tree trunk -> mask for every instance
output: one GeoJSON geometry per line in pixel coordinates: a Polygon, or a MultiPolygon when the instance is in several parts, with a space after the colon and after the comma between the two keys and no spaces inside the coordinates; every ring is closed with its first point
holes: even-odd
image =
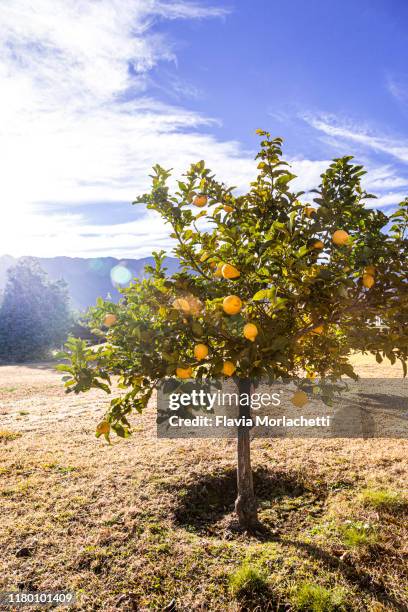
{"type": "MultiPolygon", "coordinates": [[[[255,529],[258,524],[257,511],[257,506],[254,493],[253,480],[250,456],[250,428],[244,425],[238,426],[237,449],[237,487],[238,495],[235,504],[235,508],[240,526],[247,530],[255,529]]],[[[240,379],[237,380],[238,394],[239,398],[244,394],[250,397],[251,393],[251,386],[250,379],[240,379]]],[[[250,418],[251,414],[251,407],[240,403],[239,406],[239,417],[250,418]]]]}

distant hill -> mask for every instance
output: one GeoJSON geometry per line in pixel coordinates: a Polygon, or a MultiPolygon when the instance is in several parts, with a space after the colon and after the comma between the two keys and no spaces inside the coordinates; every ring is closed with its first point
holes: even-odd
{"type": "MultiPolygon", "coordinates": [[[[105,298],[109,293],[113,300],[117,301],[120,295],[115,286],[111,274],[114,269],[113,276],[121,280],[127,277],[144,277],[144,265],[153,263],[153,257],[138,259],[117,259],[112,257],[88,258],[52,257],[54,258],[35,258],[52,280],[62,279],[67,282],[73,309],[84,310],[94,304],[98,296],[105,298]]],[[[0,293],[3,291],[7,277],[7,270],[17,263],[17,259],[8,255],[0,256],[0,293]]],[[[165,265],[168,269],[169,274],[176,272],[179,264],[175,258],[166,258],[165,265]]]]}

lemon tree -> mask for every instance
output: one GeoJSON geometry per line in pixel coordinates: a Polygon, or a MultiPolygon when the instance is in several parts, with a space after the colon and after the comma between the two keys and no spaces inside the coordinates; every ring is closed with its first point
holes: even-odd
{"type": "MultiPolygon", "coordinates": [[[[408,295],[407,291],[408,199],[390,217],[368,205],[373,197],[360,185],[364,170],[349,157],[335,159],[321,177],[321,185],[308,196],[289,187],[295,177],[287,163],[282,160],[281,141],[260,130],[261,147],[257,157],[259,171],[247,194],[235,194],[234,189],[218,181],[203,161],[193,164],[172,191],[169,186],[170,172],[157,165],[153,169],[151,190],[135,201],[157,212],[168,225],[181,270],[169,278],[164,267],[164,252],[154,253],[155,265],[147,267],[148,276],[123,289],[123,297],[118,304],[101,300],[89,311],[90,326],[104,341],[99,347],[90,349],[82,340],[69,339],[66,355],[71,363],[59,367],[65,371],[66,391],[81,392],[97,386],[111,393],[113,374],[118,379],[120,392],[113,400],[103,422],[98,425],[97,435],[130,435],[130,412],[144,410],[155,388],[167,377],[210,379],[234,376],[241,393],[248,392],[252,380],[267,376],[274,380],[281,377],[298,379],[305,374],[334,381],[343,376],[356,377],[348,357],[355,350],[372,353],[379,362],[386,357],[393,363],[399,360],[406,375],[408,295]],[[373,325],[380,316],[383,326],[373,325]]],[[[238,494],[236,509],[240,523],[246,528],[256,524],[257,517],[250,462],[249,431],[241,428],[238,434],[238,494]]],[[[292,400],[300,408],[308,398],[300,385],[292,400]]]]}

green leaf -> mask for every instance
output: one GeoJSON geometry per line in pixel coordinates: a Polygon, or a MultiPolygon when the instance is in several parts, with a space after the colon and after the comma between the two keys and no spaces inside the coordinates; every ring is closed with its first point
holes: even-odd
{"type": "Polygon", "coordinates": [[[276,290],[274,287],[270,289],[260,289],[262,290],[256,292],[252,297],[253,301],[255,302],[259,302],[263,300],[273,300],[275,296],[276,290]]]}
{"type": "Polygon", "coordinates": [[[72,366],[67,365],[63,364],[58,364],[60,365],[55,366],[55,369],[62,372],[68,372],[72,374],[74,373],[74,370],[72,366]]]}

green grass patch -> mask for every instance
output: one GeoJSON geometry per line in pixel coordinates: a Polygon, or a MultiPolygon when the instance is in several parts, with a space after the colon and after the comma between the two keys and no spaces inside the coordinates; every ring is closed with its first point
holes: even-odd
{"type": "Polygon", "coordinates": [[[11,497],[18,496],[22,494],[27,494],[34,485],[34,481],[30,478],[26,478],[26,479],[9,488],[6,488],[0,491],[0,495],[4,497],[11,497]]]}
{"type": "Polygon", "coordinates": [[[21,437],[22,433],[6,430],[0,430],[0,442],[5,442],[12,441],[16,439],[21,437]]]}
{"type": "Polygon", "coordinates": [[[328,521],[322,522],[315,525],[310,529],[310,535],[315,536],[315,535],[320,536],[328,537],[336,535],[337,529],[336,524],[334,520],[330,520],[328,521]]]}
{"type": "Polygon", "coordinates": [[[167,530],[168,531],[166,527],[160,523],[156,522],[151,522],[148,526],[148,530],[149,530],[151,534],[163,536],[167,534],[167,530]]]}
{"type": "Polygon", "coordinates": [[[68,474],[74,472],[79,471],[79,468],[75,466],[69,465],[65,466],[57,463],[46,463],[42,466],[47,470],[51,470],[64,474],[68,474]]]}
{"type": "Polygon", "coordinates": [[[377,541],[377,534],[373,527],[367,523],[364,523],[360,521],[348,521],[341,527],[341,536],[344,544],[351,548],[356,548],[375,545],[377,541]]]}
{"type": "Polygon", "coordinates": [[[360,494],[359,498],[365,507],[371,507],[377,509],[391,510],[400,507],[406,503],[406,501],[402,495],[398,492],[386,489],[377,489],[365,488],[360,494]]]}
{"type": "Polygon", "coordinates": [[[347,604],[347,592],[345,588],[341,587],[328,588],[308,582],[302,582],[296,590],[291,602],[295,610],[311,612],[342,612],[350,609],[347,604]]]}
{"type": "Polygon", "coordinates": [[[104,520],[103,525],[106,526],[112,526],[117,525],[123,523],[123,512],[121,512],[117,514],[112,516],[111,518],[104,520]]]}
{"type": "Polygon", "coordinates": [[[264,595],[268,590],[268,585],[265,574],[260,569],[245,562],[234,572],[229,577],[229,583],[231,592],[233,596],[239,599],[251,597],[255,595],[264,595]]]}
{"type": "Polygon", "coordinates": [[[71,511],[63,511],[54,515],[54,517],[53,517],[55,521],[63,524],[69,522],[76,519],[76,513],[71,511]]]}

